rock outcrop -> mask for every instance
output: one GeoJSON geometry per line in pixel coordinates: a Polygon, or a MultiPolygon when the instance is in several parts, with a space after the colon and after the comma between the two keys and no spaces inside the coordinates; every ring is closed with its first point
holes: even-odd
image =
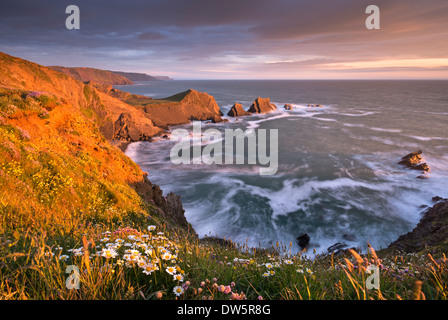
{"type": "Polygon", "coordinates": [[[251,115],[251,113],[244,110],[241,104],[239,103],[235,103],[227,114],[227,116],[236,117],[251,115]]]}
{"type": "MultiPolygon", "coordinates": [[[[421,155],[422,154],[422,150],[418,150],[411,153],[401,158],[403,159],[397,163],[403,165],[411,169],[421,171],[424,173],[429,172],[430,170],[429,166],[425,163],[421,155]]],[[[422,177],[424,176],[419,176],[422,177]]]]}
{"type": "Polygon", "coordinates": [[[448,243],[448,201],[443,201],[437,203],[432,207],[425,211],[420,221],[414,229],[408,233],[399,237],[398,239],[389,245],[388,249],[396,249],[408,252],[417,252],[429,248],[433,249],[439,246],[447,247],[448,243]]]}
{"type": "Polygon", "coordinates": [[[193,120],[205,121],[210,120],[215,123],[223,121],[222,117],[222,113],[213,96],[191,89],[164,99],[155,100],[139,107],[148,115],[148,116],[157,127],[166,128],[169,126],[188,123],[193,120]]]}
{"type": "Polygon", "coordinates": [[[194,234],[196,234],[192,226],[187,221],[184,214],[185,212],[180,197],[171,192],[167,196],[163,196],[163,192],[159,186],[151,183],[147,177],[147,173],[144,173],[144,180],[136,182],[131,185],[136,191],[146,202],[154,204],[158,208],[159,214],[165,218],[165,222],[175,227],[184,227],[194,234]]]}
{"type": "Polygon", "coordinates": [[[150,139],[154,134],[159,132],[154,126],[150,119],[144,119],[145,121],[141,119],[136,120],[130,113],[122,113],[114,124],[113,140],[125,140],[129,142],[144,141],[150,140],[150,139]]]}
{"type": "Polygon", "coordinates": [[[310,238],[308,234],[304,234],[296,238],[297,241],[299,246],[302,250],[306,248],[309,244],[310,240],[310,238]]]}
{"type": "Polygon", "coordinates": [[[277,110],[277,109],[276,105],[271,103],[269,98],[264,98],[258,97],[253,103],[249,109],[248,108],[248,112],[253,113],[260,113],[258,114],[271,112],[277,110]]]}
{"type": "Polygon", "coordinates": [[[293,106],[290,104],[285,104],[284,107],[285,110],[293,110],[293,106]]]}

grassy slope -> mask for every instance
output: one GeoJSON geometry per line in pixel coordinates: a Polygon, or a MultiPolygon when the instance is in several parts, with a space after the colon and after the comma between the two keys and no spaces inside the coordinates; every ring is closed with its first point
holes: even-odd
{"type": "Polygon", "coordinates": [[[88,81],[93,81],[99,83],[111,85],[115,84],[120,85],[133,84],[133,81],[124,76],[110,71],[91,68],[79,67],[70,67],[54,66],[48,67],[56,71],[64,73],[73,78],[79,81],[85,82],[88,81]]]}
{"type": "Polygon", "coordinates": [[[273,250],[247,251],[245,247],[238,248],[229,241],[201,241],[185,235],[184,229],[167,227],[175,225],[150,201],[145,201],[130,185],[141,182],[144,176],[139,167],[116,148],[110,145],[98,129],[98,121],[87,110],[93,110],[96,99],[86,99],[83,84],[43,67],[12,57],[0,55],[0,207],[0,299],[256,299],[260,297],[267,299],[410,299],[415,298],[446,299],[448,282],[446,260],[433,260],[431,256],[415,254],[392,254],[378,259],[373,252],[360,257],[354,253],[310,260],[302,255],[280,256],[273,250]],[[367,274],[364,269],[370,264],[381,268],[381,290],[366,289],[367,274]],[[80,268],[80,288],[71,290],[66,287],[66,268],[69,264],[80,268]],[[183,292],[178,298],[172,290],[177,288],[183,292]],[[147,225],[155,225],[155,231],[147,231],[147,225]],[[175,280],[171,273],[177,274],[180,278],[175,280]],[[421,288],[416,280],[423,281],[421,288]]]}

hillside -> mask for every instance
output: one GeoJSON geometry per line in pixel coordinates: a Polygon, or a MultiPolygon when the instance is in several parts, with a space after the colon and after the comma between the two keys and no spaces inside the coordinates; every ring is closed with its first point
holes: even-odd
{"type": "Polygon", "coordinates": [[[124,85],[133,84],[133,81],[126,77],[122,75],[110,71],[84,67],[74,67],[52,66],[48,66],[53,70],[64,73],[76,80],[83,82],[90,81],[107,85],[124,85]]]}
{"type": "Polygon", "coordinates": [[[143,73],[128,72],[116,71],[110,71],[112,72],[123,76],[133,81],[156,81],[171,80],[171,78],[166,76],[153,76],[143,73]]]}
{"type": "MultiPolygon", "coordinates": [[[[48,206],[60,206],[61,211],[70,216],[81,210],[88,218],[106,219],[102,215],[109,215],[108,219],[116,218],[121,220],[128,213],[148,215],[150,211],[142,210],[142,199],[160,204],[165,215],[171,215],[174,221],[181,221],[181,225],[187,224],[182,212],[170,212],[163,203],[160,189],[149,182],[143,172],[117,148],[111,145],[107,139],[112,140],[125,129],[140,136],[148,133],[148,138],[159,131],[145,115],[144,113],[85,84],[53,70],[24,60],[0,53],[0,115],[2,174],[0,174],[2,181],[1,199],[8,204],[8,210],[25,214],[29,210],[47,211],[48,206]],[[138,123],[135,128],[121,127],[117,125],[123,118],[138,123]],[[97,197],[101,197],[103,203],[99,203],[97,197]],[[140,196],[136,191],[144,191],[140,196]],[[23,187],[29,192],[23,193],[23,187]],[[92,208],[91,217],[88,208],[92,208]]],[[[153,206],[153,212],[159,210],[158,206],[153,206]]]]}

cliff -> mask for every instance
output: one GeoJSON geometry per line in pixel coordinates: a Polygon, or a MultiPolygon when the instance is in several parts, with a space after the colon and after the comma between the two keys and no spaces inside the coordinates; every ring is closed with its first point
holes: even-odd
{"type": "Polygon", "coordinates": [[[153,76],[143,73],[128,72],[116,71],[110,71],[116,74],[121,75],[132,81],[156,81],[171,80],[171,78],[166,76],[153,76]]]}
{"type": "Polygon", "coordinates": [[[116,98],[144,112],[146,117],[150,118],[155,126],[166,129],[170,126],[178,125],[188,123],[193,120],[197,120],[201,121],[210,120],[214,122],[218,122],[225,121],[221,118],[222,113],[213,96],[191,89],[181,93],[162,99],[154,99],[145,96],[127,93],[105,85],[92,84],[98,90],[108,95],[116,98]]]}
{"type": "Polygon", "coordinates": [[[110,85],[116,84],[117,85],[124,85],[133,84],[133,81],[123,75],[110,71],[92,68],[82,67],[74,67],[52,66],[48,67],[56,71],[61,72],[81,82],[92,81],[103,84],[110,85]]]}
{"type": "Polygon", "coordinates": [[[432,207],[426,210],[417,226],[413,230],[406,234],[401,236],[395,241],[389,245],[388,250],[401,250],[407,252],[417,252],[425,250],[432,250],[439,249],[446,251],[448,247],[448,199],[443,199],[432,207]]]}
{"type": "Polygon", "coordinates": [[[50,228],[52,221],[71,220],[75,223],[123,221],[137,217],[146,225],[150,222],[176,228],[188,226],[179,197],[173,194],[165,197],[159,187],[149,181],[146,174],[121,151],[109,142],[115,139],[139,140],[147,138],[160,131],[142,111],[70,77],[46,67],[4,54],[0,53],[0,175],[2,205],[8,205],[0,208],[14,213],[14,217],[24,216],[25,221],[44,219],[42,223],[50,228]]]}

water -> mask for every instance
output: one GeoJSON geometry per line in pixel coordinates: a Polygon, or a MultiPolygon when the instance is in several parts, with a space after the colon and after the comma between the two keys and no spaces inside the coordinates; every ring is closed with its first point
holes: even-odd
{"type": "MultiPolygon", "coordinates": [[[[175,165],[170,162],[169,153],[174,143],[170,141],[142,142],[131,144],[126,153],[147,172],[151,181],[161,186],[165,193],[172,191],[181,196],[188,220],[200,236],[209,235],[230,238],[234,241],[255,246],[269,247],[278,241],[287,245],[292,243],[292,251],[300,250],[295,239],[306,232],[311,237],[310,247],[322,252],[337,242],[343,242],[350,246],[365,248],[368,243],[379,249],[387,246],[399,236],[413,229],[421,217],[423,206],[432,206],[432,196],[448,197],[448,81],[239,81],[219,80],[213,81],[171,81],[140,83],[136,85],[115,87],[129,92],[161,98],[192,88],[213,95],[224,114],[238,101],[246,110],[257,96],[269,97],[280,109],[272,114],[244,117],[221,124],[204,124],[203,128],[279,129],[279,165],[277,175],[260,177],[257,165],[175,165]],[[417,179],[419,172],[405,168],[397,164],[401,157],[417,149],[422,149],[424,158],[431,168],[428,179],[417,179]],[[293,104],[297,108],[290,112],[282,109],[285,103],[293,104]],[[308,103],[323,104],[325,108],[307,108],[308,103]],[[355,236],[349,242],[346,235],[355,236]]],[[[191,129],[191,125],[186,125],[182,128],[191,129]]]]}

